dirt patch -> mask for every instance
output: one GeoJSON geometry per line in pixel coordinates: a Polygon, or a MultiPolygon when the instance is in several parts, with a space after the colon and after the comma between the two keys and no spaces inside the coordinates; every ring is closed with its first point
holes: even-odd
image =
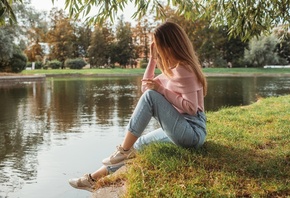
{"type": "Polygon", "coordinates": [[[111,175],[108,176],[97,182],[98,189],[94,192],[92,194],[92,198],[120,198],[126,191],[126,183],[124,180],[122,175],[124,175],[127,171],[127,166],[124,166],[111,175]]]}

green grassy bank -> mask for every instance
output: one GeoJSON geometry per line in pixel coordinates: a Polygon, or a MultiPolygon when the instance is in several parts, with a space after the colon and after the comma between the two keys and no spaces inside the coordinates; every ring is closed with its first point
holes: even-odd
{"type": "Polygon", "coordinates": [[[194,197],[290,197],[290,96],[283,96],[263,99],[249,106],[225,108],[217,112],[207,112],[208,124],[208,134],[206,143],[201,149],[197,150],[179,148],[170,144],[157,144],[146,147],[144,151],[139,154],[129,167],[129,171],[125,176],[128,185],[126,197],[143,197],[141,198],[163,197],[185,198],[194,197]]]}
{"type": "MultiPolygon", "coordinates": [[[[87,75],[102,74],[111,75],[109,74],[118,75],[141,75],[144,73],[144,69],[124,69],[117,68],[113,69],[83,69],[79,70],[69,69],[51,69],[45,70],[41,69],[37,70],[24,70],[21,74],[29,75],[34,74],[58,75],[71,74],[80,74],[87,75]]],[[[290,69],[275,69],[253,68],[230,68],[232,69],[226,68],[206,68],[202,70],[207,74],[234,74],[232,75],[239,74],[286,74],[290,75],[290,69]]],[[[161,73],[159,72],[157,71],[157,73],[161,73]]]]}

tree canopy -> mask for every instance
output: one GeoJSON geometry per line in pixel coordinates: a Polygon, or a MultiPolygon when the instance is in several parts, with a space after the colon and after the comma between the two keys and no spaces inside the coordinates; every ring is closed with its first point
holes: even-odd
{"type": "Polygon", "coordinates": [[[271,30],[273,27],[280,26],[286,29],[288,29],[290,18],[290,11],[289,13],[290,4],[290,0],[261,0],[257,1],[247,0],[166,0],[167,4],[165,5],[162,0],[110,0],[73,0],[75,1],[66,0],[66,8],[68,9],[71,16],[80,17],[78,16],[86,17],[92,8],[93,7],[98,7],[99,9],[98,13],[92,17],[90,16],[86,19],[96,22],[102,22],[108,18],[114,19],[114,17],[118,11],[124,11],[129,2],[134,3],[136,11],[133,17],[135,18],[139,18],[149,13],[153,13],[158,17],[162,17],[166,18],[171,16],[166,16],[164,9],[167,6],[175,7],[177,13],[184,16],[188,19],[196,20],[197,19],[206,18],[210,20],[212,26],[228,26],[230,36],[236,37],[237,36],[246,40],[254,36],[260,35],[262,32],[271,30]]]}
{"type": "MultiPolygon", "coordinates": [[[[261,0],[257,1],[247,0],[169,0],[165,1],[159,0],[65,0],[66,9],[69,11],[70,16],[77,18],[87,17],[87,21],[102,23],[109,17],[113,21],[118,11],[125,11],[127,3],[133,3],[135,6],[135,14],[131,17],[136,18],[140,18],[145,15],[154,13],[158,17],[162,17],[167,18],[164,9],[167,5],[176,8],[177,13],[184,16],[189,19],[195,20],[197,19],[206,18],[210,20],[212,26],[227,26],[229,30],[229,34],[234,37],[238,36],[246,40],[254,36],[260,35],[262,32],[271,30],[274,27],[279,26],[288,30],[290,18],[290,14],[289,10],[290,6],[290,0],[261,0]],[[89,15],[92,8],[98,8],[97,14],[93,16],[89,15]]],[[[14,3],[22,3],[22,0],[0,0],[0,25],[4,24],[8,21],[12,22],[16,21],[16,17],[11,6],[14,3]]],[[[58,0],[51,0],[53,3],[58,0]]]]}

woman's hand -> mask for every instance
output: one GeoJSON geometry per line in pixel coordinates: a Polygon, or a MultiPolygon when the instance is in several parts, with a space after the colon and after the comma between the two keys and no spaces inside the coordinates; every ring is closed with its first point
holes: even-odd
{"type": "Polygon", "coordinates": [[[147,89],[156,90],[157,92],[158,88],[159,90],[160,84],[152,79],[142,79],[142,83],[147,89]]]}

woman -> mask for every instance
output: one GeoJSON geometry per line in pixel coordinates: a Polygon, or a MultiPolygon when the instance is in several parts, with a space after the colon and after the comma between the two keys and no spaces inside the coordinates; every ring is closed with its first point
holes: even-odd
{"type": "Polygon", "coordinates": [[[80,178],[70,180],[69,182],[73,187],[93,191],[95,181],[124,165],[124,162],[134,156],[136,150],[140,150],[143,146],[153,142],[170,142],[178,146],[186,148],[197,148],[203,145],[206,135],[206,117],[204,113],[204,96],[206,95],[207,83],[205,78],[202,72],[201,67],[192,45],[185,31],[178,25],[172,22],[166,22],[157,27],[153,35],[153,41],[150,47],[150,59],[142,80],[142,90],[143,94],[138,103],[127,126],[127,132],[121,146],[118,146],[116,152],[101,162],[105,165],[92,174],[87,174],[80,178]],[[141,135],[153,116],[162,127],[145,135],[141,135]],[[154,78],[154,72],[157,64],[162,73],[154,78]]]}

